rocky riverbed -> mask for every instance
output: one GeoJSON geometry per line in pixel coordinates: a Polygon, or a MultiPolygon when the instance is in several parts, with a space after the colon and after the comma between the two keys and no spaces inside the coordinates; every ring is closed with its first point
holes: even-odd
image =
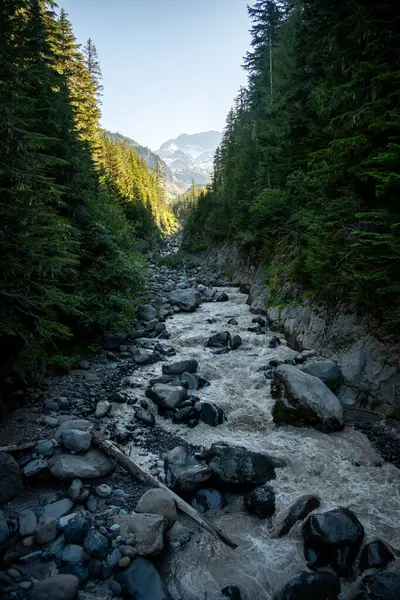
{"type": "Polygon", "coordinates": [[[400,490],[399,437],[395,423],[347,414],[339,401],[341,374],[336,363],[310,349],[300,353],[290,348],[281,332],[271,329],[264,316],[251,313],[242,290],[232,287],[227,276],[204,265],[174,268],[151,264],[148,289],[131,332],[105,335],[100,351],[80,363],[69,375],[48,379],[48,389],[39,400],[16,410],[2,426],[1,446],[33,442],[28,450],[0,453],[0,599],[97,600],[125,599],[146,600],[336,600],[398,599],[400,595],[399,538],[400,490]],[[172,489],[237,543],[233,550],[176,511],[175,502],[161,489],[151,489],[138,482],[93,444],[91,427],[110,440],[142,468],[172,489]]]}

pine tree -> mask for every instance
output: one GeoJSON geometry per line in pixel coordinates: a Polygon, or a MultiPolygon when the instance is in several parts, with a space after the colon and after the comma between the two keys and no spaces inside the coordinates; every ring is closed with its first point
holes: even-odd
{"type": "Polygon", "coordinates": [[[103,91],[103,87],[101,83],[102,77],[102,73],[101,69],[98,55],[96,47],[91,38],[89,38],[83,52],[84,52],[84,58],[85,66],[91,78],[96,97],[98,103],[101,103],[101,99],[103,91]]]}

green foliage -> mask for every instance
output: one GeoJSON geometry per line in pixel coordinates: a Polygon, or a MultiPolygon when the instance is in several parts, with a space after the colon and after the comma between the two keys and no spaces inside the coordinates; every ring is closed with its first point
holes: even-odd
{"type": "Polygon", "coordinates": [[[249,85],[240,91],[228,116],[221,145],[215,155],[213,181],[207,193],[199,199],[185,220],[185,241],[192,249],[225,239],[257,251],[263,260],[281,263],[282,256],[286,260],[285,273],[288,278],[305,286],[318,296],[333,301],[340,299],[354,302],[361,308],[377,312],[386,323],[400,324],[400,202],[400,113],[399,109],[400,57],[396,50],[400,42],[400,14],[392,3],[367,3],[356,0],[335,1],[329,4],[320,0],[257,0],[249,12],[252,22],[252,49],[245,59],[249,85]]]}

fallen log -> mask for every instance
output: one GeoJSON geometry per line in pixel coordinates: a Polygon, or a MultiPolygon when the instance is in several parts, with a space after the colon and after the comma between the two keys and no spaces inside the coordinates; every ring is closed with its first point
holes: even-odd
{"type": "Polygon", "coordinates": [[[12,445],[0,447],[0,452],[12,453],[33,448],[48,440],[38,440],[34,441],[28,442],[22,444],[16,445],[12,445]]]}
{"type": "Polygon", "coordinates": [[[91,429],[92,441],[98,448],[113,459],[134,477],[138,479],[143,483],[151,487],[157,487],[166,491],[174,500],[178,509],[194,520],[198,524],[212,534],[220,538],[222,542],[232,548],[236,548],[237,544],[234,542],[216,526],[211,524],[207,521],[192,507],[155,477],[145,471],[121,451],[111,442],[103,438],[98,431],[91,429]]]}

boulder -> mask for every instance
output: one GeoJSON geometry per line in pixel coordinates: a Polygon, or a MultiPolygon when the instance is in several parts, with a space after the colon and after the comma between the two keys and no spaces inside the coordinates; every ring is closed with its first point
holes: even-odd
{"type": "Polygon", "coordinates": [[[271,389],[276,400],[273,410],[274,423],[285,423],[298,426],[308,425],[325,432],[339,431],[343,429],[344,423],[343,409],[339,400],[327,386],[318,378],[303,372],[291,365],[284,364],[277,367],[275,371],[273,383],[271,389]]]}
{"type": "Polygon", "coordinates": [[[221,482],[239,486],[244,485],[258,486],[263,484],[267,481],[275,478],[275,467],[283,466],[282,462],[263,454],[251,451],[239,446],[231,446],[223,442],[219,442],[214,444],[207,450],[202,453],[201,457],[208,465],[214,476],[218,478],[221,482]]]}
{"type": "Polygon", "coordinates": [[[265,484],[262,486],[258,487],[244,496],[244,503],[246,508],[249,512],[254,514],[261,519],[269,518],[275,513],[275,491],[269,484],[265,484]]]}
{"type": "Polygon", "coordinates": [[[233,350],[235,350],[240,347],[242,343],[242,339],[240,335],[236,334],[230,339],[229,344],[230,348],[233,350]]]}
{"type": "Polygon", "coordinates": [[[150,489],[142,496],[137,504],[135,509],[137,513],[147,513],[160,515],[166,519],[169,529],[173,526],[177,519],[177,508],[174,500],[168,492],[162,489],[150,489]]]}
{"type": "Polygon", "coordinates": [[[231,585],[224,587],[221,591],[222,596],[223,596],[229,600],[242,600],[242,596],[240,590],[237,586],[232,586],[231,585]]]}
{"type": "Polygon", "coordinates": [[[41,454],[45,457],[47,457],[47,458],[52,456],[54,452],[54,446],[51,440],[47,441],[45,441],[37,445],[35,449],[36,454],[41,454]]]}
{"type": "Polygon", "coordinates": [[[358,593],[352,600],[398,600],[400,597],[400,573],[395,571],[379,571],[364,576],[358,588],[358,593]]]}
{"type": "Polygon", "coordinates": [[[164,464],[166,479],[166,483],[169,488],[176,492],[188,492],[194,490],[197,486],[210,478],[212,473],[211,469],[201,461],[194,457],[186,447],[178,446],[166,454],[164,464]]]}
{"type": "Polygon", "coordinates": [[[74,480],[73,480],[68,490],[67,494],[70,499],[74,502],[76,502],[81,494],[83,487],[83,483],[80,479],[76,479],[74,480]]]}
{"type": "Polygon", "coordinates": [[[310,495],[304,495],[300,497],[290,506],[282,520],[277,532],[278,537],[281,537],[287,534],[295,524],[297,522],[304,519],[311,512],[320,506],[320,502],[317,497],[310,495]]]}
{"type": "Polygon", "coordinates": [[[93,528],[87,534],[84,539],[84,543],[83,544],[85,552],[89,555],[94,558],[106,558],[108,551],[108,539],[102,534],[97,529],[93,528]]]}
{"type": "Polygon", "coordinates": [[[69,498],[65,498],[58,501],[52,503],[45,506],[43,510],[43,516],[46,518],[54,518],[58,519],[70,512],[74,505],[74,504],[69,498]]]}
{"type": "Polygon", "coordinates": [[[183,360],[171,363],[163,364],[162,369],[163,374],[168,375],[180,375],[185,372],[192,373],[196,373],[198,366],[198,362],[193,359],[186,359],[188,360],[183,360]]]}
{"type": "Polygon", "coordinates": [[[46,461],[43,459],[35,459],[30,461],[24,466],[23,471],[25,477],[32,477],[43,471],[47,469],[48,465],[46,461]]]}
{"type": "Polygon", "coordinates": [[[223,423],[224,417],[224,413],[222,409],[213,403],[205,401],[201,403],[200,416],[200,420],[212,427],[215,427],[223,423]]]}
{"type": "Polygon", "coordinates": [[[41,519],[34,532],[34,538],[36,543],[40,545],[49,543],[53,541],[57,536],[57,519],[52,517],[41,519]]]}
{"type": "Polygon", "coordinates": [[[45,579],[34,584],[29,594],[29,600],[75,600],[78,590],[80,582],[78,578],[75,575],[65,574],[55,575],[47,579],[45,579]]]}
{"type": "Polygon", "coordinates": [[[284,587],[279,593],[274,596],[274,600],[338,600],[341,589],[340,579],[334,574],[327,572],[312,572],[304,571],[294,576],[284,587]]]}
{"type": "Polygon", "coordinates": [[[187,398],[187,390],[180,386],[174,386],[166,384],[158,383],[146,390],[147,397],[154,401],[162,410],[172,410],[187,398]]]}
{"type": "Polygon", "coordinates": [[[134,559],[132,563],[127,568],[116,573],[113,578],[122,586],[123,597],[138,600],[172,600],[158,573],[154,565],[149,561],[143,558],[139,557],[134,559]]]}
{"type": "Polygon", "coordinates": [[[395,557],[393,553],[386,543],[380,540],[374,540],[364,546],[363,550],[362,550],[359,562],[359,570],[362,572],[368,569],[374,568],[379,569],[386,567],[389,563],[393,561],[395,557]]]}
{"type": "Polygon", "coordinates": [[[138,365],[143,366],[147,365],[152,364],[160,360],[160,357],[153,351],[142,348],[138,348],[133,351],[132,355],[133,359],[138,365]]]}
{"type": "Polygon", "coordinates": [[[73,429],[74,430],[87,431],[91,428],[92,424],[88,420],[78,419],[69,419],[64,421],[56,431],[55,436],[57,439],[61,439],[63,432],[69,430],[73,429]]]}
{"type": "Polygon", "coordinates": [[[29,509],[25,509],[20,512],[18,517],[19,523],[19,532],[20,536],[24,537],[25,536],[32,535],[37,525],[37,519],[36,515],[33,511],[29,509]]]}
{"type": "Polygon", "coordinates": [[[106,477],[112,473],[115,469],[115,462],[107,456],[98,450],[92,448],[84,454],[73,455],[62,451],[56,452],[50,462],[49,467],[52,475],[61,480],[66,481],[71,481],[75,479],[93,479],[101,477],[106,477]]]}
{"type": "Polygon", "coordinates": [[[153,427],[155,424],[155,418],[153,414],[152,414],[147,410],[141,407],[140,407],[136,410],[135,415],[136,419],[142,423],[148,426],[153,427]]]}
{"type": "Polygon", "coordinates": [[[353,512],[348,509],[340,507],[324,513],[312,514],[303,525],[304,550],[306,559],[310,567],[330,566],[341,576],[348,577],[351,573],[364,536],[364,528],[353,512]]]}
{"type": "Polygon", "coordinates": [[[227,323],[229,324],[227,325],[235,325],[235,326],[239,324],[237,320],[234,318],[230,318],[227,323]]]}
{"type": "Polygon", "coordinates": [[[83,554],[84,552],[83,547],[75,544],[70,544],[65,546],[63,550],[62,557],[62,562],[73,563],[80,563],[83,559],[83,554]]]}
{"type": "Polygon", "coordinates": [[[0,490],[0,504],[7,502],[22,492],[24,488],[22,477],[19,465],[15,459],[9,454],[2,452],[0,454],[0,479],[1,483],[0,490]]]}
{"type": "Polygon", "coordinates": [[[89,431],[85,431],[76,429],[69,429],[61,432],[61,442],[64,447],[68,450],[73,453],[85,452],[90,448],[92,437],[89,431]]]}
{"type": "Polygon", "coordinates": [[[229,297],[227,293],[225,292],[220,292],[222,293],[217,293],[217,295],[215,297],[215,302],[225,302],[229,300],[229,297]]]}
{"type": "Polygon", "coordinates": [[[108,413],[111,409],[111,404],[106,400],[102,400],[102,401],[97,402],[94,416],[97,418],[101,418],[107,415],[108,413]]]}
{"type": "Polygon", "coordinates": [[[119,346],[124,344],[127,338],[127,334],[123,333],[105,333],[103,340],[103,348],[106,350],[118,350],[119,346]]]}
{"type": "Polygon", "coordinates": [[[137,319],[140,321],[148,322],[153,320],[157,318],[157,311],[155,307],[150,304],[146,304],[148,305],[139,306],[137,310],[137,319]]]}
{"type": "Polygon", "coordinates": [[[192,498],[190,503],[198,512],[203,513],[209,510],[220,510],[227,506],[227,501],[225,496],[219,491],[214,489],[208,488],[204,488],[196,491],[192,498]]]}
{"type": "Polygon", "coordinates": [[[333,392],[337,391],[340,385],[340,370],[338,365],[334,360],[322,359],[320,360],[315,360],[307,362],[301,366],[301,370],[306,373],[314,376],[322,380],[325,385],[330,388],[333,392]]]}
{"type": "Polygon", "coordinates": [[[159,514],[141,513],[134,513],[129,515],[119,515],[114,518],[114,524],[120,525],[120,535],[127,538],[133,535],[136,537],[135,548],[138,554],[142,556],[152,556],[158,554],[164,547],[163,535],[167,528],[167,522],[165,518],[159,514]]]}
{"type": "Polygon", "coordinates": [[[228,346],[228,344],[231,338],[231,334],[229,332],[225,331],[226,332],[221,332],[213,335],[209,338],[206,344],[207,347],[218,348],[222,348],[228,346]]]}
{"type": "Polygon", "coordinates": [[[63,527],[63,531],[65,542],[69,544],[82,544],[86,536],[89,532],[90,528],[90,523],[87,519],[80,515],[76,515],[73,519],[69,520],[67,524],[63,527]]]}
{"type": "Polygon", "coordinates": [[[176,306],[180,309],[185,312],[194,312],[201,302],[201,296],[199,292],[193,288],[188,289],[180,290],[175,290],[168,294],[168,299],[170,303],[176,306]]]}
{"type": "Polygon", "coordinates": [[[3,511],[0,510],[0,545],[4,543],[9,536],[9,528],[3,512],[3,511]]]}

